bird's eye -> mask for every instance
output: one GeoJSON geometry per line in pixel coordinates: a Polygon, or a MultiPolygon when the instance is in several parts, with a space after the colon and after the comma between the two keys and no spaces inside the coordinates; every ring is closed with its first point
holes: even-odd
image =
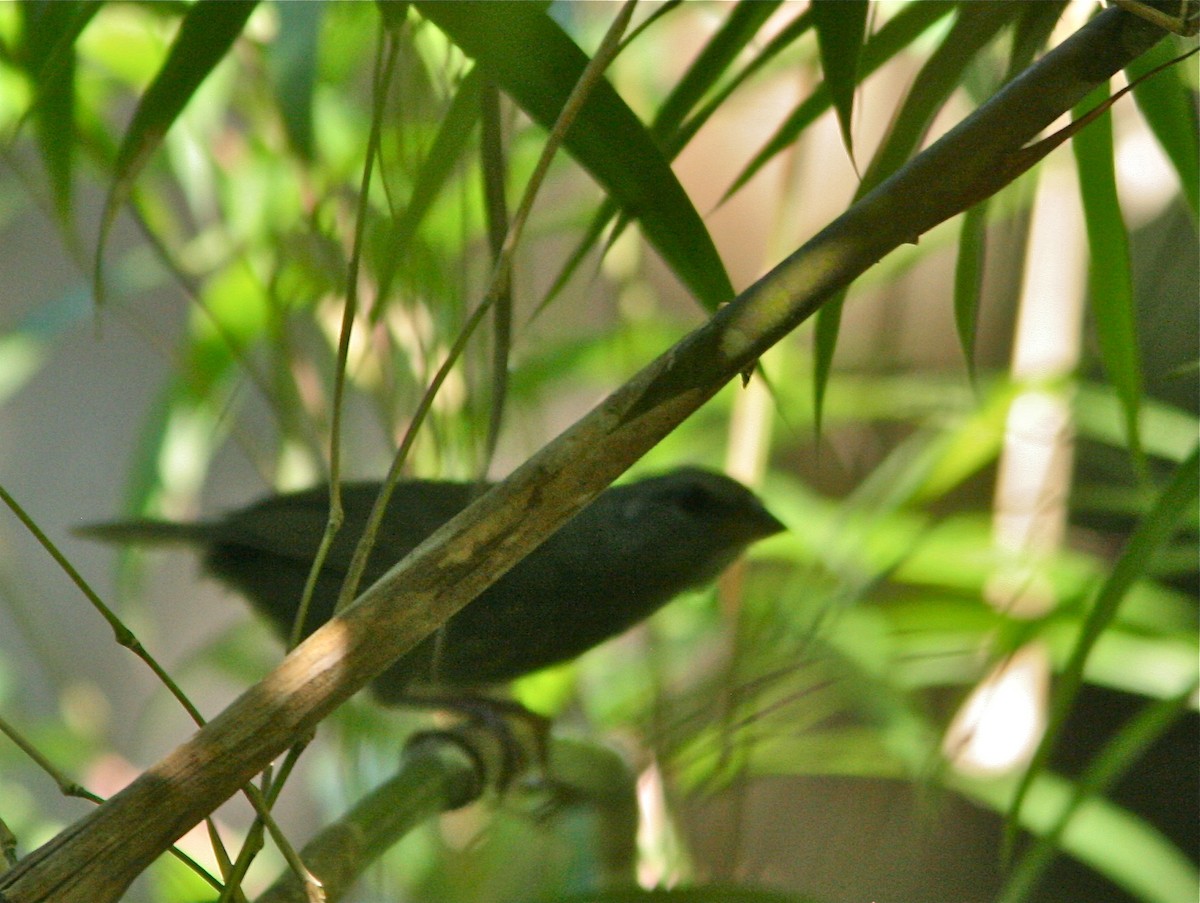
{"type": "Polygon", "coordinates": [[[696,485],[685,488],[679,495],[677,500],[678,508],[690,516],[697,516],[707,513],[713,506],[713,496],[706,488],[696,485]]]}

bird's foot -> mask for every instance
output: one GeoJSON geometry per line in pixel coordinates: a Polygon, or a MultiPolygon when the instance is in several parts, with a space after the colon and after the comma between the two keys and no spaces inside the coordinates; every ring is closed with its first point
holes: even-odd
{"type": "MultiPolygon", "coordinates": [[[[404,697],[405,703],[421,707],[450,711],[462,715],[469,726],[482,729],[494,738],[498,755],[494,757],[495,765],[491,770],[486,766],[491,758],[478,748],[470,752],[483,774],[495,774],[494,786],[502,792],[510,788],[517,777],[533,769],[537,770],[540,781],[549,782],[549,761],[550,719],[532,711],[518,702],[475,694],[431,695],[421,694],[404,697]]],[[[453,735],[458,743],[465,748],[478,744],[467,737],[475,731],[456,734],[451,730],[431,733],[453,735]]]]}

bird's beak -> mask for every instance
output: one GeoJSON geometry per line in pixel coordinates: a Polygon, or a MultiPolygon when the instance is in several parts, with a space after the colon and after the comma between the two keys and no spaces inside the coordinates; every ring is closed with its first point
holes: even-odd
{"type": "Polygon", "coordinates": [[[755,538],[765,538],[787,530],[787,527],[764,507],[761,507],[755,522],[754,529],[755,538]]]}

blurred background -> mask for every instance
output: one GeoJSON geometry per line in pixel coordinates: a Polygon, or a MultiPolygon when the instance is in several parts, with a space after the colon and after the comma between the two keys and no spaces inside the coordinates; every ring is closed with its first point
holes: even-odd
{"type": "MultiPolygon", "coordinates": [[[[1042,734],[1057,676],[1081,647],[1123,548],[1197,438],[1198,386],[1195,59],[1171,69],[987,203],[889,256],[850,289],[833,345],[806,324],[637,464],[639,475],[690,463],[723,468],[761,492],[790,532],[763,543],[714,589],[685,596],[621,639],[513,688],[520,701],[555,718],[558,731],[617,748],[638,778],[638,880],[644,887],[733,882],[823,901],[1194,900],[1198,857],[1196,504],[1153,561],[1140,561],[1116,617],[1102,626],[1049,762],[1039,763],[1020,827],[1044,833],[1078,787],[1090,787],[1046,872],[1029,833],[1006,868],[998,849],[1013,791],[1042,734]]],[[[278,641],[183,552],[119,553],[70,536],[72,526],[134,513],[193,519],[328,478],[334,377],[351,261],[361,246],[343,409],[341,478],[382,476],[423,392],[487,288],[493,257],[483,185],[501,186],[514,210],[547,135],[494,58],[494,122],[471,38],[423,5],[261,3],[176,117],[143,169],[128,164],[150,84],[184,37],[188,4],[2,4],[0,12],[0,482],[209,717],[279,660],[278,641]],[[360,183],[373,121],[380,132],[374,179],[364,198],[360,183]],[[129,201],[111,211],[113,184],[129,201]]],[[[643,3],[608,79],[668,159],[735,292],[748,286],[845,209],[881,149],[934,141],[1045,47],[1059,43],[1099,10],[1093,3],[865,3],[865,45],[846,2],[819,32],[808,4],[643,3]],[[861,46],[848,118],[831,110],[829,47],[845,30],[861,46]]],[[[488,317],[449,374],[404,468],[420,477],[502,477],[711,313],[714,303],[638,225],[598,215],[620,190],[560,152],[514,256],[509,314],[488,317]]],[[[64,773],[106,797],[190,734],[191,723],[18,519],[0,514],[0,714],[64,773]]],[[[596,867],[586,841],[553,830],[511,797],[429,824],[399,844],[363,884],[360,900],[546,900],[590,885],[596,867]]],[[[364,697],[330,719],[280,802],[279,819],[300,841],[389,774],[405,736],[427,718],[377,710],[364,697]]],[[[27,853],[86,811],[11,743],[0,739],[0,815],[27,853]]],[[[559,2],[529,11],[593,54],[619,6],[559,2]]],[[[165,860],[140,880],[130,900],[207,899],[197,879],[165,860]]],[[[247,831],[249,808],[234,800],[217,817],[233,838],[247,831]]],[[[261,889],[283,866],[267,849],[246,886],[261,889]]],[[[1162,63],[1191,45],[1174,37],[1155,50],[1162,63]]],[[[200,833],[180,845],[211,863],[200,833]]],[[[516,60],[536,44],[491,50],[516,60]]]]}

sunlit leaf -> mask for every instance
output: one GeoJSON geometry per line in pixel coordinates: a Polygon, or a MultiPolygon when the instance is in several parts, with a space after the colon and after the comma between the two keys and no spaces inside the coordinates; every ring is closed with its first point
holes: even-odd
{"type": "MultiPolygon", "coordinates": [[[[479,118],[481,89],[483,84],[482,72],[476,67],[462,79],[446,112],[442,118],[436,135],[415,177],[410,197],[394,218],[388,238],[389,253],[384,256],[379,275],[380,296],[386,298],[389,294],[396,270],[400,262],[410,250],[412,239],[441,191],[460,165],[479,118]]],[[[376,317],[383,309],[378,306],[373,313],[376,317]]]]}
{"type": "Polygon", "coordinates": [[[98,303],[103,297],[103,255],[108,233],[119,210],[128,197],[138,176],[198,87],[224,57],[242,30],[249,16],[257,4],[257,0],[198,0],[186,13],[164,63],[140,99],[119,150],[99,230],[94,278],[94,292],[98,303]]]}
{"type": "MultiPolygon", "coordinates": [[[[705,225],[647,130],[607,82],[601,82],[591,94],[565,139],[566,148],[641,225],[646,236],[688,288],[711,310],[733,296],[732,286],[705,225]]],[[[421,2],[416,7],[480,65],[535,121],[550,128],[586,65],[587,57],[554,20],[532,5],[465,2],[452,3],[421,2]]]]}
{"type": "MultiPolygon", "coordinates": [[[[1198,431],[1198,424],[1195,415],[1147,398],[1142,405],[1141,418],[1145,453],[1158,456],[1173,462],[1180,462],[1190,453],[1198,431]]],[[[1110,387],[1086,383],[1078,388],[1072,417],[1080,435],[1120,448],[1126,448],[1128,439],[1123,407],[1114,390],[1110,387]]]]}

